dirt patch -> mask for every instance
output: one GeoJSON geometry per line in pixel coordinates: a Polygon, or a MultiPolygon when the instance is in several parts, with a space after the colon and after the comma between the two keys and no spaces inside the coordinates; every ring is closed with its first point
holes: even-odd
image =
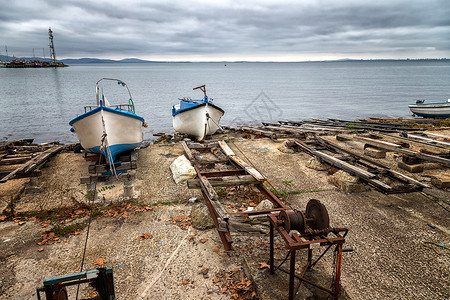
{"type": "MultiPolygon", "coordinates": [[[[138,197],[136,201],[123,202],[120,197],[124,185],[120,182],[111,182],[96,186],[99,191],[98,212],[91,223],[83,270],[97,268],[100,261],[103,266],[113,267],[117,299],[229,299],[233,295],[223,291],[224,284],[217,275],[224,276],[237,269],[241,275],[243,257],[258,257],[257,263],[268,257],[268,235],[232,233],[234,251],[225,252],[215,229],[200,231],[191,227],[189,217],[193,204],[186,200],[193,197],[202,198],[199,190],[190,190],[184,185],[175,185],[169,166],[183,151],[180,145],[153,145],[139,151],[135,187],[138,197]],[[115,205],[121,208],[116,211],[107,209],[115,205]]],[[[305,167],[311,156],[301,152],[297,153],[282,152],[278,149],[282,143],[266,139],[238,140],[228,143],[237,156],[248,160],[269,179],[270,187],[275,188],[292,208],[304,209],[309,199],[314,198],[324,203],[329,213],[331,226],[350,228],[344,248],[353,248],[353,252],[344,254],[342,268],[342,284],[352,299],[420,298],[425,299],[449,299],[450,258],[448,254],[439,255],[423,242],[428,241],[449,244],[449,230],[448,211],[435,199],[448,199],[448,192],[432,188],[420,193],[384,195],[372,189],[360,193],[346,194],[329,183],[327,171],[318,171],[305,167]]],[[[77,223],[87,226],[89,218],[84,212],[78,217],[65,220],[56,219],[46,225],[37,219],[24,219],[22,225],[9,219],[0,223],[0,266],[2,270],[0,277],[0,298],[35,298],[35,288],[42,285],[43,279],[79,271],[87,231],[86,227],[80,229],[78,234],[69,234],[56,239],[48,233],[56,221],[69,225],[77,223]],[[52,242],[39,245],[44,238],[52,242]]],[[[79,184],[79,177],[87,174],[87,164],[80,154],[58,153],[42,171],[42,176],[30,184],[44,189],[41,193],[22,195],[17,203],[18,212],[24,212],[42,209],[53,210],[70,207],[75,215],[80,203],[86,203],[86,186],[79,184]]],[[[0,196],[7,198],[29,180],[13,180],[7,185],[0,185],[0,196]]],[[[331,274],[331,255],[325,255],[324,270],[331,274]]],[[[242,280],[240,286],[238,282],[229,282],[230,289],[235,285],[247,292],[247,280],[242,280]]],[[[396,157],[389,152],[387,160],[395,168],[396,157]]],[[[231,197],[238,191],[226,190],[222,197],[231,197]]],[[[82,287],[82,297],[87,297],[92,290],[82,287]]],[[[249,200],[233,209],[238,209],[251,204],[249,200]]],[[[352,143],[351,147],[360,150],[361,145],[352,143]]],[[[286,253],[281,244],[279,253],[286,253]]],[[[74,290],[69,288],[69,294],[74,295],[74,290]]],[[[244,196],[250,191],[242,190],[244,196]]],[[[240,274],[234,279],[241,280],[240,274]]]]}

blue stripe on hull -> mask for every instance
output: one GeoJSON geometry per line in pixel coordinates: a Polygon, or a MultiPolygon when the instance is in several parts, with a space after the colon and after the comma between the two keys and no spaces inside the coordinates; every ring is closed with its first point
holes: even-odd
{"type": "Polygon", "coordinates": [[[434,114],[418,113],[414,112],[413,114],[417,115],[418,116],[424,117],[439,118],[445,118],[450,117],[450,114],[434,114]]]}
{"type": "MultiPolygon", "coordinates": [[[[131,144],[124,144],[110,145],[109,148],[111,152],[113,160],[115,160],[116,156],[121,153],[130,150],[132,150],[140,146],[141,143],[133,143],[131,144]]],[[[104,148],[101,152],[100,150],[100,146],[97,146],[92,148],[86,149],[88,151],[99,154],[103,154],[106,158],[107,156],[104,148]]]]}

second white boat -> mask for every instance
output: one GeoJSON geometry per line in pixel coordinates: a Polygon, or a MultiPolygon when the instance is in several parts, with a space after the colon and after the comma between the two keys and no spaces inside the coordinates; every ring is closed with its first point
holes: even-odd
{"type": "Polygon", "coordinates": [[[224,115],[224,110],[212,103],[212,99],[209,99],[206,93],[205,85],[197,87],[193,90],[200,89],[204,94],[203,100],[193,100],[189,98],[185,98],[179,99],[180,103],[172,107],[173,125],[175,130],[193,137],[199,141],[203,141],[208,135],[212,135],[218,130],[221,117],[224,115]]]}

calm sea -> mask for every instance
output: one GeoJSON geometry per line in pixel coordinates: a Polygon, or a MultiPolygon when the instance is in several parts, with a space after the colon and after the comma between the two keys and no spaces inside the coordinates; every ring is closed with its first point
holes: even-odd
{"type": "MultiPolygon", "coordinates": [[[[65,143],[77,141],[76,135],[71,133],[68,122],[82,112],[85,105],[95,105],[95,82],[103,77],[117,78],[126,82],[131,90],[137,113],[145,118],[149,125],[144,131],[144,136],[148,141],[157,132],[172,132],[171,106],[178,102],[177,98],[186,97],[201,99],[201,91],[192,91],[193,87],[206,84],[208,96],[226,111],[221,124],[232,125],[265,121],[337,118],[349,120],[370,117],[408,117],[410,113],[407,106],[417,99],[444,101],[450,98],[450,61],[367,61],[363,62],[262,63],[183,63],[113,64],[99,64],[73,65],[67,68],[49,69],[0,69],[0,141],[34,137],[36,142],[60,141],[65,143]]],[[[111,103],[128,102],[124,88],[117,86],[109,87],[103,91],[111,103]]]]}

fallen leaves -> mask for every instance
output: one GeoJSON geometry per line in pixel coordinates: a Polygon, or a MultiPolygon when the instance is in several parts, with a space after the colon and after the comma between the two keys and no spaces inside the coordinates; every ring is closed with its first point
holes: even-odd
{"type": "Polygon", "coordinates": [[[151,239],[153,237],[152,234],[148,233],[145,233],[141,235],[137,238],[138,240],[151,239]]]}
{"type": "Polygon", "coordinates": [[[6,215],[1,215],[0,217],[0,221],[4,221],[7,217],[6,215]]]}
{"type": "Polygon", "coordinates": [[[192,222],[190,216],[186,215],[180,215],[182,216],[174,217],[172,219],[172,223],[175,224],[182,229],[185,230],[192,226],[192,222]]]}
{"type": "Polygon", "coordinates": [[[200,242],[203,244],[209,239],[204,238],[199,240],[201,241],[200,242]]]}
{"type": "Polygon", "coordinates": [[[44,251],[44,248],[41,248],[36,251],[40,252],[44,251]]]}
{"type": "Polygon", "coordinates": [[[234,269],[226,273],[225,271],[216,274],[216,278],[212,282],[216,284],[221,284],[221,289],[222,293],[227,293],[233,299],[238,300],[258,299],[254,288],[250,280],[245,276],[244,272],[240,269],[234,269]]]}
{"type": "Polygon", "coordinates": [[[105,264],[106,264],[106,260],[102,258],[100,258],[96,259],[93,263],[94,265],[98,265],[101,266],[105,264]]]}
{"type": "Polygon", "coordinates": [[[263,269],[265,268],[270,269],[270,267],[267,263],[261,262],[259,262],[259,266],[258,269],[263,269]]]}

